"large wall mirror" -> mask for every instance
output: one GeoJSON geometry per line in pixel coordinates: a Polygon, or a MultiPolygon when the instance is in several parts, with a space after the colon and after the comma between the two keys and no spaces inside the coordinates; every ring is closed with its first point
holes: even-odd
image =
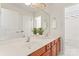
{"type": "Polygon", "coordinates": [[[2,4],[1,7],[0,13],[1,11],[0,16],[1,16],[0,23],[0,40],[5,40],[19,38],[23,38],[28,36],[32,36],[33,34],[33,30],[32,32],[33,28],[42,28],[44,30],[43,35],[48,33],[49,31],[50,33],[50,19],[49,14],[45,11],[43,10],[45,9],[37,9],[29,7],[28,7],[24,5],[21,7],[17,7],[22,4],[15,4],[17,5],[13,4],[2,4]],[[15,6],[15,7],[9,7],[11,6],[15,6]],[[15,8],[16,6],[16,9],[15,8]],[[25,8],[27,9],[24,9],[25,8]]]}

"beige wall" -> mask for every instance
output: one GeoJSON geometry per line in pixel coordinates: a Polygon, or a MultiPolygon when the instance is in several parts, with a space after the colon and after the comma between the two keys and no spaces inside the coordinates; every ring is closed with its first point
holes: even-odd
{"type": "Polygon", "coordinates": [[[52,36],[57,35],[61,36],[62,42],[62,48],[61,49],[63,50],[64,45],[63,41],[64,43],[64,36],[65,32],[64,34],[65,28],[64,24],[65,25],[64,21],[65,23],[64,16],[64,7],[61,5],[57,4],[53,6],[52,7],[49,13],[50,13],[50,31],[52,35],[52,36]],[[52,27],[53,20],[55,16],[57,24],[56,30],[55,28],[54,30],[52,27]]]}

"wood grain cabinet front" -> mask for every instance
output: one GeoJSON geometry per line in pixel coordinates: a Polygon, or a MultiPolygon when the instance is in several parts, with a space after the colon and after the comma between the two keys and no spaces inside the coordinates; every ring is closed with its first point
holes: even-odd
{"type": "Polygon", "coordinates": [[[43,56],[51,56],[51,50],[49,50],[42,55],[43,56]]]}
{"type": "Polygon", "coordinates": [[[60,36],[59,38],[49,43],[43,47],[37,50],[28,56],[55,56],[59,54],[61,49],[61,47],[60,36]]]}
{"type": "Polygon", "coordinates": [[[51,42],[51,47],[52,45],[51,52],[51,56],[56,56],[57,52],[56,47],[55,40],[51,42]]]}
{"type": "Polygon", "coordinates": [[[56,39],[55,41],[57,53],[58,56],[59,54],[61,49],[61,45],[60,38],[56,39]]]}
{"type": "Polygon", "coordinates": [[[29,55],[32,56],[40,56],[44,53],[46,52],[46,47],[45,46],[41,48],[29,55]]]}
{"type": "Polygon", "coordinates": [[[48,43],[46,46],[46,50],[52,49],[51,48],[51,43],[48,43]]]}
{"type": "Polygon", "coordinates": [[[61,52],[61,38],[59,36],[58,40],[59,44],[59,52],[61,52]]]}
{"type": "Polygon", "coordinates": [[[57,54],[56,48],[56,44],[52,46],[51,50],[51,54],[52,56],[56,56],[57,54]]]}

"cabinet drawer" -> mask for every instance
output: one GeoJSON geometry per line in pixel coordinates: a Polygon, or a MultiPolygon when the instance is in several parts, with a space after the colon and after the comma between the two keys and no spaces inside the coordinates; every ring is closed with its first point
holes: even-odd
{"type": "Polygon", "coordinates": [[[43,56],[51,56],[51,51],[49,50],[42,55],[43,56]]]}
{"type": "Polygon", "coordinates": [[[43,47],[39,49],[31,54],[30,56],[41,56],[44,52],[45,54],[46,48],[46,47],[43,47]]]}
{"type": "Polygon", "coordinates": [[[49,50],[51,47],[51,43],[50,43],[46,45],[47,50],[49,50]]]}

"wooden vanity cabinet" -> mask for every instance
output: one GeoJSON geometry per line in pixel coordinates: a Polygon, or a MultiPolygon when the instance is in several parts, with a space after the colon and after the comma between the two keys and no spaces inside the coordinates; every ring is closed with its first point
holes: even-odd
{"type": "Polygon", "coordinates": [[[37,50],[28,56],[40,56],[46,52],[46,47],[45,46],[37,50]]]}
{"type": "Polygon", "coordinates": [[[56,56],[60,53],[61,47],[60,36],[59,38],[49,43],[36,51],[29,55],[30,56],[56,56]]]}

